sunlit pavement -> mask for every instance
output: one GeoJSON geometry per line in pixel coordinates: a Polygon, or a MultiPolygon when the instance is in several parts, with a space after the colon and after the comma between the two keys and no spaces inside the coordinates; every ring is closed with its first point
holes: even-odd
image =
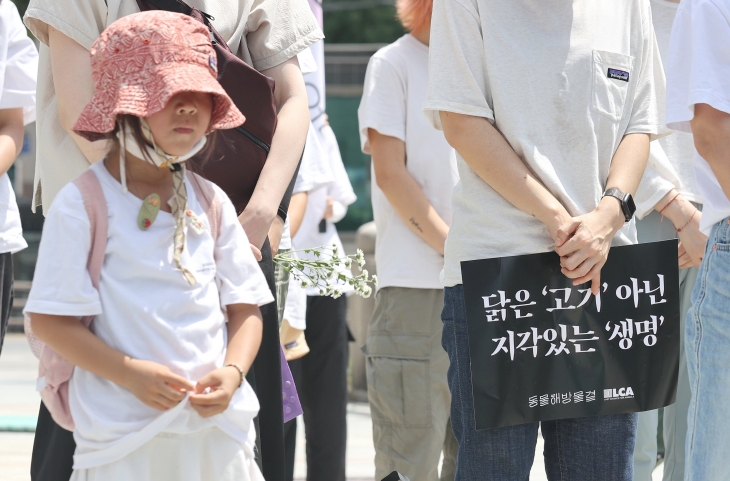
{"type": "MultiPolygon", "coordinates": [[[[20,334],[8,334],[0,358],[0,475],[3,481],[30,481],[29,470],[34,433],[22,431],[32,429],[39,404],[39,398],[35,388],[35,380],[37,376],[37,361],[30,351],[24,336],[20,334]]],[[[372,440],[372,427],[368,405],[364,403],[350,403],[348,410],[347,481],[373,481],[374,471],[373,465],[374,451],[372,440]]],[[[304,429],[300,418],[295,469],[295,480],[304,480],[306,476],[306,463],[304,447],[304,429]]],[[[543,443],[539,436],[536,456],[530,479],[536,481],[547,481],[542,457],[543,443]]],[[[661,480],[663,465],[654,472],[653,481],[661,480]]]]}

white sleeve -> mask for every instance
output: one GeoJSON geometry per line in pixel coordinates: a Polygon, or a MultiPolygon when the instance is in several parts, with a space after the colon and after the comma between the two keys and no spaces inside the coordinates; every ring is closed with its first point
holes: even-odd
{"type": "Polygon", "coordinates": [[[32,286],[24,312],[77,317],[96,315],[102,312],[100,297],[93,285],[87,269],[88,258],[91,246],[90,224],[84,205],[82,196],[75,184],[69,183],[61,190],[53,202],[45,219],[32,286]]]}
{"type": "Polygon", "coordinates": [[[329,167],[333,177],[333,182],[327,186],[329,195],[333,197],[333,200],[341,202],[343,205],[348,206],[358,200],[350,181],[342,159],[336,137],[331,127],[327,125],[320,130],[322,147],[326,153],[329,163],[329,167]]]}
{"type": "Polygon", "coordinates": [[[635,201],[637,209],[636,214],[639,219],[643,218],[651,212],[656,204],[673,188],[679,188],[680,181],[677,175],[661,145],[658,141],[650,142],[650,150],[648,162],[635,196],[635,201]]]}
{"type": "Polygon", "coordinates": [[[338,201],[333,201],[333,215],[328,221],[332,223],[337,223],[341,220],[346,216],[348,210],[347,206],[338,201]]]}
{"type": "Polygon", "coordinates": [[[673,27],[667,69],[667,122],[670,128],[691,133],[690,122],[694,116],[694,105],[701,103],[707,104],[718,110],[730,114],[730,4],[726,2],[702,1],[685,1],[680,4],[673,27]]]}
{"type": "Polygon", "coordinates": [[[666,87],[665,76],[660,54],[652,22],[650,2],[644,2],[641,51],[640,66],[636,90],[632,100],[631,116],[624,135],[632,133],[649,133],[652,140],[671,134],[665,126],[665,103],[660,100],[666,98],[666,87]]]}
{"type": "Polygon", "coordinates": [[[424,113],[431,124],[437,129],[441,130],[439,111],[447,111],[495,120],[493,111],[487,100],[491,95],[488,80],[487,67],[482,44],[481,26],[478,12],[472,0],[434,0],[429,53],[429,75],[427,99],[424,105],[424,113]]]}
{"type": "Polygon", "coordinates": [[[36,81],[38,66],[38,52],[32,41],[28,36],[15,6],[12,2],[4,2],[6,5],[0,5],[0,109],[23,108],[24,112],[24,123],[27,124],[35,120],[36,89],[36,81]]]}
{"type": "Polygon", "coordinates": [[[274,299],[266,280],[251,251],[248,239],[236,215],[235,209],[229,199],[220,189],[216,187],[217,196],[221,199],[221,222],[219,236],[216,243],[215,254],[218,281],[222,306],[234,304],[252,304],[260,306],[273,302],[274,299]]]}
{"type": "Polygon", "coordinates": [[[301,162],[293,191],[294,194],[304,192],[308,192],[318,187],[326,184],[334,180],[331,172],[315,126],[310,122],[307,137],[301,162]]]}
{"type": "Polygon", "coordinates": [[[383,135],[397,138],[405,142],[406,128],[406,89],[405,80],[398,69],[384,59],[375,56],[370,59],[367,67],[362,96],[358,111],[361,147],[362,151],[367,154],[371,153],[368,136],[368,129],[373,129],[383,135]]]}

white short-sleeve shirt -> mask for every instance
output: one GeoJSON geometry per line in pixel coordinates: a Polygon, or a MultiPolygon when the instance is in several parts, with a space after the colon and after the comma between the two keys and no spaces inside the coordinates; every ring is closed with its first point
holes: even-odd
{"type": "MultiPolygon", "coordinates": [[[[667,70],[667,122],[670,128],[691,133],[690,121],[694,118],[695,104],[707,104],[717,110],[730,114],[730,2],[726,0],[683,0],[678,10],[672,32],[667,70]]],[[[707,162],[696,153],[694,167],[698,187],[704,199],[700,230],[709,236],[712,226],[730,215],[730,201],[725,194],[707,162]]]]}
{"type": "MultiPolygon", "coordinates": [[[[22,108],[24,116],[24,125],[35,121],[36,85],[36,76],[38,65],[38,52],[27,34],[16,7],[11,0],[0,1],[0,110],[22,108]]],[[[4,173],[0,178],[0,253],[13,253],[24,249],[27,245],[22,235],[22,228],[16,198],[8,174],[4,173]]]]}
{"type": "MultiPolygon", "coordinates": [[[[373,129],[382,134],[400,139],[405,143],[406,167],[440,217],[448,224],[451,220],[451,194],[458,177],[454,153],[441,132],[434,129],[423,116],[422,109],[428,86],[428,47],[408,33],[392,44],[380,49],[369,61],[362,98],[358,111],[361,147],[366,154],[371,154],[367,129],[373,129]]],[[[443,267],[443,257],[405,225],[374,180],[371,186],[373,211],[377,232],[375,255],[378,274],[378,288],[390,286],[439,289],[443,287],[438,277],[443,267]]],[[[372,167],[372,179],[376,178],[372,167]]]]}
{"type": "MultiPolygon", "coordinates": [[[[81,194],[75,184],[69,184],[62,189],[46,217],[33,284],[25,312],[72,316],[96,316],[90,327],[96,336],[112,347],[134,358],[159,362],[194,383],[223,364],[227,343],[226,320],[222,306],[239,303],[261,305],[274,302],[267,283],[251,252],[247,238],[226,195],[215,186],[222,208],[219,237],[215,242],[208,228],[200,234],[188,227],[182,263],[195,274],[197,284],[190,286],[173,262],[173,237],[175,222],[172,214],[160,211],[151,227],[144,232],[136,224],[142,200],[129,193],[123,193],[121,186],[108,172],[103,161],[90,166],[101,182],[108,208],[109,224],[108,242],[98,290],[94,288],[86,267],[91,244],[90,225],[81,194]]],[[[188,433],[215,425],[251,449],[255,438],[252,422],[259,408],[255,394],[247,384],[238,390],[224,413],[205,419],[196,414],[186,399],[171,410],[163,412],[147,406],[126,389],[90,372],[76,367],[69,387],[70,405],[75,424],[74,438],[77,444],[74,467],[82,470],[119,460],[160,432],[188,433]]],[[[189,207],[205,225],[210,224],[190,184],[186,179],[189,207]]]]}
{"type": "MultiPolygon", "coordinates": [[[[574,217],[595,210],[603,194],[613,156],[625,134],[646,133],[655,138],[663,133],[664,74],[652,26],[649,0],[624,0],[573,2],[534,0],[435,0],[431,27],[429,87],[424,113],[436,127],[440,127],[439,110],[487,118],[500,131],[517,155],[574,217]]],[[[545,226],[534,217],[517,209],[481,179],[457,153],[457,162],[460,178],[452,197],[453,220],[445,249],[444,284],[450,286],[461,283],[460,261],[551,251],[555,246],[545,226]]],[[[637,242],[633,221],[618,232],[613,243],[621,245],[637,242]]]]}

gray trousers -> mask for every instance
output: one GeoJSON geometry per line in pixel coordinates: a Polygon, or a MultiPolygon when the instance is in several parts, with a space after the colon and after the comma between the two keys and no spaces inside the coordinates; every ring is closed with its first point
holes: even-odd
{"type": "MultiPolygon", "coordinates": [[[[693,267],[688,269],[680,269],[679,275],[680,285],[680,350],[679,373],[676,403],[664,408],[663,431],[665,454],[664,481],[683,481],[685,461],[685,440],[687,432],[687,417],[691,394],[689,384],[684,345],[684,335],[685,317],[691,305],[691,296],[699,270],[693,267]]],[[[639,413],[637,437],[634,455],[634,481],[652,481],[652,472],[656,465],[657,451],[658,410],[639,413]]],[[[676,238],[676,233],[671,222],[667,218],[661,223],[661,215],[655,211],[637,222],[638,239],[640,243],[653,242],[676,238]]]]}
{"type": "Polygon", "coordinates": [[[393,471],[397,471],[413,481],[453,481],[458,445],[452,431],[449,416],[451,398],[447,381],[448,357],[441,345],[442,322],[440,318],[444,300],[443,290],[393,287],[386,287],[378,290],[373,316],[370,323],[368,337],[363,351],[367,358],[366,371],[368,386],[368,396],[373,422],[373,435],[375,451],[375,479],[380,480],[393,471]],[[444,461],[440,475],[438,471],[438,461],[443,452],[444,461]]]}

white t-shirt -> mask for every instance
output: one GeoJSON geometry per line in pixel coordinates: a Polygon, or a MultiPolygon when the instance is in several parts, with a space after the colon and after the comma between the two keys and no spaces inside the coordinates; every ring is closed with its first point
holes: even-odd
{"type": "MultiPolygon", "coordinates": [[[[695,153],[694,142],[691,134],[684,132],[677,132],[651,143],[649,161],[640,185],[634,198],[637,206],[636,215],[640,218],[651,212],[653,208],[672,188],[676,188],[679,193],[688,200],[701,204],[703,200],[696,183],[693,167],[693,160],[695,153]]],[[[653,24],[659,48],[663,62],[668,58],[671,32],[679,4],[666,0],[651,0],[653,24]]]]}
{"type": "MultiPolygon", "coordinates": [[[[406,150],[406,167],[438,214],[448,225],[451,221],[451,192],[459,179],[453,150],[446,141],[442,133],[434,129],[423,116],[422,109],[428,86],[428,46],[408,34],[375,53],[368,63],[363,95],[358,112],[361,146],[364,153],[371,154],[367,133],[369,128],[404,141],[406,150]]],[[[377,230],[375,255],[379,282],[378,288],[390,286],[441,289],[439,274],[443,267],[444,258],[406,226],[395,211],[376,182],[373,167],[371,189],[373,212],[377,230]]]]}
{"type": "MultiPolygon", "coordinates": [[[[667,123],[670,128],[691,133],[690,121],[694,118],[694,106],[701,103],[730,114],[730,9],[730,0],[683,0],[678,10],[673,28],[667,67],[667,123]]],[[[707,162],[700,155],[695,155],[694,167],[698,187],[704,199],[703,212],[700,228],[703,233],[709,235],[713,225],[730,215],[730,203],[707,162]]]]}
{"type": "MultiPolygon", "coordinates": [[[[33,42],[29,39],[16,7],[12,1],[2,0],[0,4],[0,110],[7,109],[23,108],[24,124],[27,125],[35,120],[36,84],[36,76],[38,65],[38,53],[33,42]]],[[[0,178],[0,253],[13,253],[26,248],[27,244],[23,238],[20,217],[15,195],[8,174],[4,173],[0,178]]]]}
{"type": "MultiPolygon", "coordinates": [[[[190,287],[172,260],[175,223],[172,214],[161,211],[147,232],[137,228],[137,219],[142,200],[129,193],[123,193],[120,185],[107,171],[102,161],[90,166],[101,182],[107,203],[109,218],[108,242],[98,290],[94,288],[86,266],[91,244],[89,221],[79,189],[72,182],[62,189],[47,214],[33,284],[26,307],[26,312],[71,316],[96,316],[91,325],[92,332],[110,346],[134,358],[153,361],[167,366],[174,372],[194,382],[224,363],[227,343],[226,319],[221,306],[239,303],[261,305],[274,301],[265,280],[248,246],[248,240],[226,195],[215,186],[222,205],[219,239],[215,242],[207,228],[201,235],[188,227],[182,263],[194,273],[198,283],[190,287]]],[[[75,424],[74,436],[77,446],[74,461],[74,469],[90,468],[119,460],[160,432],[191,433],[215,425],[251,450],[255,439],[253,420],[260,406],[248,383],[238,390],[224,413],[205,419],[196,414],[187,400],[165,412],[146,406],[129,391],[95,374],[76,367],[69,385],[70,405],[75,424]]],[[[189,207],[207,227],[208,220],[190,184],[186,179],[189,207]]]]}
{"type": "MultiPolygon", "coordinates": [[[[598,205],[604,190],[612,159],[623,136],[630,133],[663,134],[664,75],[652,27],[649,0],[624,0],[577,2],[478,0],[435,0],[431,32],[429,86],[424,112],[435,127],[440,128],[439,110],[486,118],[496,126],[525,164],[573,216],[591,212],[598,205]]],[[[544,252],[555,249],[546,227],[534,217],[519,210],[483,181],[457,153],[460,180],[452,196],[453,220],[445,248],[444,285],[451,286],[461,283],[460,261],[544,252]]],[[[614,245],[636,243],[635,223],[631,222],[616,234],[614,245]]]]}
{"type": "MultiPolygon", "coordinates": [[[[320,144],[324,158],[328,161],[328,166],[332,180],[331,182],[315,187],[308,192],[307,207],[299,230],[293,239],[293,247],[298,250],[333,245],[337,246],[340,257],[345,254],[343,246],[332,218],[327,220],[325,232],[319,232],[319,225],[326,207],[327,196],[331,196],[334,202],[339,202],[342,206],[346,207],[354,203],[357,198],[351,185],[340,154],[338,145],[333,131],[328,125],[324,125],[319,131],[320,144]]],[[[307,295],[315,296],[320,295],[319,290],[310,286],[307,290],[307,295]]],[[[352,292],[353,288],[347,284],[339,283],[344,293],[352,292]]],[[[299,257],[314,259],[314,255],[301,252],[299,257]]],[[[331,257],[324,254],[323,259],[331,257]]]]}

